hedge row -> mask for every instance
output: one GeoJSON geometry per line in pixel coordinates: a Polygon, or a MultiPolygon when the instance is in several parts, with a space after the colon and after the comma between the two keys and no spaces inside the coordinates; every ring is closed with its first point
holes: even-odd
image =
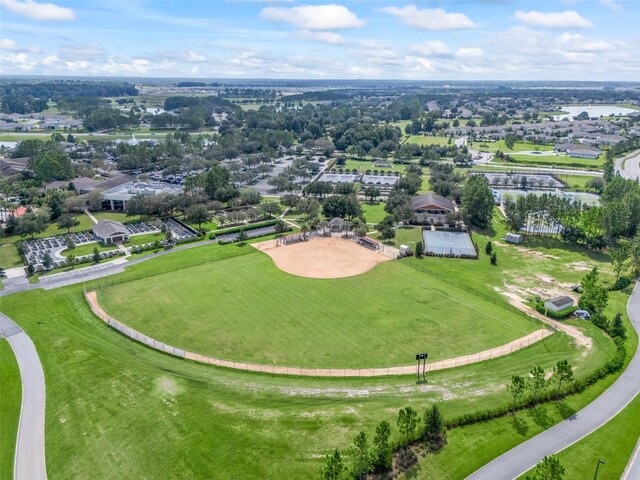
{"type": "MultiPolygon", "coordinates": [[[[490,409],[482,410],[466,414],[453,418],[446,422],[446,426],[450,429],[456,427],[463,426],[486,421],[507,415],[514,409],[519,410],[529,408],[537,404],[544,403],[556,399],[557,391],[548,389],[540,393],[537,399],[524,399],[514,406],[513,404],[504,405],[490,409]]],[[[614,339],[617,347],[615,356],[600,367],[583,378],[577,379],[570,383],[564,391],[560,394],[560,399],[573,394],[581,392],[601,379],[622,369],[626,356],[626,351],[623,339],[614,339]]]]}
{"type": "Polygon", "coordinates": [[[578,308],[577,306],[570,307],[566,309],[556,312],[549,310],[544,306],[544,302],[540,301],[536,301],[534,305],[535,310],[540,313],[557,320],[562,320],[567,318],[573,314],[578,308]]]}
{"type": "Polygon", "coordinates": [[[262,222],[236,227],[214,232],[209,235],[209,239],[216,239],[218,235],[225,235],[229,234],[238,233],[242,231],[248,231],[266,227],[273,226],[277,224],[278,220],[270,220],[262,222]]]}

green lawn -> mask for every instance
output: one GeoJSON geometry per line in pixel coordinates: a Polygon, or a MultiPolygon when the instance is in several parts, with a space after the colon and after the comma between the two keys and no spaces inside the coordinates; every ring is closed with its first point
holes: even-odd
{"type": "Polygon", "coordinates": [[[626,408],[610,421],[591,434],[557,455],[566,468],[566,479],[573,479],[584,478],[586,473],[594,472],[599,459],[604,459],[607,463],[599,466],[598,479],[620,479],[640,435],[640,396],[637,396],[626,408]]]}
{"type": "Polygon", "coordinates": [[[444,287],[435,279],[399,262],[387,262],[362,275],[342,279],[320,280],[297,277],[280,271],[268,256],[247,246],[245,255],[192,268],[187,275],[173,272],[101,289],[98,295],[106,310],[117,319],[158,339],[179,347],[224,358],[294,366],[358,368],[368,366],[389,366],[409,363],[412,353],[428,343],[432,359],[441,359],[479,351],[506,343],[538,328],[537,324],[505,308],[503,304],[472,297],[455,287],[444,287]],[[153,303],[135,301],[141,292],[155,299],[153,303]],[[473,336],[464,326],[473,318],[473,336]],[[370,354],[373,348],[377,353],[373,359],[370,354]]]}
{"type": "Polygon", "coordinates": [[[557,166],[561,167],[591,170],[601,170],[604,164],[604,154],[597,159],[591,159],[575,158],[564,155],[527,155],[509,154],[514,161],[512,162],[507,162],[497,159],[491,161],[497,163],[520,165],[551,166],[557,166]]]}
{"type": "Polygon", "coordinates": [[[131,236],[129,240],[125,245],[126,246],[140,245],[148,243],[151,243],[165,239],[165,234],[161,232],[156,233],[151,233],[131,236]]]}
{"type": "Polygon", "coordinates": [[[0,268],[6,269],[15,267],[23,265],[22,259],[19,255],[15,244],[8,244],[6,245],[0,245],[0,268]]]}
{"type": "MultiPolygon", "coordinates": [[[[76,227],[72,228],[70,232],[78,232],[91,230],[93,223],[89,217],[86,214],[82,213],[72,215],[81,223],[76,227]]],[[[42,238],[60,235],[64,235],[68,232],[65,230],[59,230],[55,222],[50,224],[45,231],[39,234],[35,235],[35,238],[42,238]]],[[[7,244],[14,243],[20,240],[30,239],[30,237],[22,238],[17,235],[4,236],[0,236],[0,244],[7,244]]]]}
{"type": "Polygon", "coordinates": [[[525,151],[553,151],[553,145],[542,144],[538,144],[527,142],[515,142],[513,148],[508,148],[504,140],[499,140],[495,142],[470,142],[469,146],[473,149],[495,153],[499,150],[503,151],[506,155],[508,153],[512,155],[514,152],[525,151]]]}
{"type": "Polygon", "coordinates": [[[587,175],[577,175],[559,174],[555,174],[558,178],[568,184],[570,190],[575,191],[587,191],[586,185],[589,181],[598,177],[587,175]]]}
{"type": "Polygon", "coordinates": [[[363,214],[367,221],[367,223],[374,224],[378,223],[388,215],[384,210],[385,203],[380,201],[372,203],[368,202],[360,202],[362,208],[363,214]]]}
{"type": "Polygon", "coordinates": [[[442,146],[453,145],[455,141],[449,139],[452,137],[446,136],[435,136],[415,135],[411,135],[405,143],[410,143],[417,144],[421,146],[434,145],[442,146]]]}
{"type": "Polygon", "coordinates": [[[138,217],[134,217],[128,216],[124,212],[112,211],[102,211],[98,212],[91,212],[97,220],[109,220],[121,222],[121,223],[134,221],[138,220],[138,217]]]}
{"type": "Polygon", "coordinates": [[[394,164],[392,158],[386,161],[392,165],[391,167],[375,167],[375,162],[370,160],[359,160],[352,158],[346,160],[345,165],[342,166],[336,165],[332,168],[341,169],[339,168],[352,170],[357,169],[361,173],[365,173],[367,170],[388,171],[404,173],[406,166],[402,164],[394,164]]]}
{"type": "Polygon", "coordinates": [[[0,456],[0,478],[12,478],[15,447],[21,403],[21,384],[20,375],[16,359],[11,348],[6,339],[0,339],[0,456]]]}
{"type": "MultiPolygon", "coordinates": [[[[286,378],[232,371],[179,360],[141,346],[110,329],[92,315],[82,295],[82,285],[47,291],[36,290],[3,297],[0,308],[22,326],[32,338],[42,359],[47,382],[47,463],[49,478],[316,478],[324,455],[337,446],[347,458],[355,434],[364,428],[372,439],[376,423],[389,420],[397,440],[396,415],[399,408],[410,405],[422,413],[425,407],[437,401],[446,418],[506,403],[510,397],[504,386],[514,374],[525,375],[533,365],[541,365],[547,372],[557,360],[567,358],[579,377],[593,370],[613,354],[613,343],[587,322],[575,322],[595,339],[593,350],[576,349],[564,334],[556,334],[526,349],[492,361],[429,374],[427,384],[416,385],[414,378],[399,377],[366,379],[286,378]]],[[[427,456],[407,478],[460,479],[491,459],[586,405],[616,379],[612,375],[559,407],[554,402],[539,408],[537,414],[519,412],[516,423],[509,417],[449,431],[449,444],[437,455],[427,456]]],[[[491,267],[484,255],[478,262],[431,258],[399,262],[414,269],[425,268],[491,294],[494,287],[523,278],[522,284],[535,284],[534,275],[547,274],[562,282],[570,282],[586,273],[571,266],[579,262],[598,264],[611,275],[603,262],[606,256],[590,255],[579,249],[565,250],[559,241],[529,241],[521,252],[513,246],[498,246],[498,267],[491,267]],[[532,250],[559,258],[538,257],[532,250]]],[[[125,272],[102,282],[148,275],[151,283],[198,274],[197,262],[209,261],[219,268],[227,258],[250,259],[244,246],[209,244],[128,267],[125,272]],[[157,273],[175,269],[171,275],[157,273]]],[[[473,235],[483,251],[486,239],[498,240],[505,230],[496,217],[493,232],[473,235]]],[[[624,291],[612,294],[606,314],[624,311],[627,297],[624,291]]],[[[146,291],[134,298],[132,305],[154,303],[158,297],[146,291]]],[[[7,380],[2,376],[2,400],[6,388],[16,388],[17,377],[7,380]]],[[[211,303],[221,288],[209,288],[204,301],[211,303]]],[[[294,292],[297,313],[305,306],[299,290],[294,292]]],[[[628,351],[635,351],[636,336],[628,340],[628,351]]],[[[385,295],[375,301],[378,308],[386,308],[385,295]]],[[[297,320],[297,316],[279,315],[283,322],[297,320]]],[[[225,277],[221,270],[206,275],[215,278],[225,277]]],[[[221,315],[216,303],[209,316],[221,315]]],[[[89,289],[101,282],[88,282],[89,289]]]]}
{"type": "Polygon", "coordinates": [[[109,245],[105,246],[98,242],[93,242],[91,243],[76,246],[75,248],[71,250],[66,249],[59,253],[64,256],[71,253],[78,257],[93,254],[96,247],[97,247],[99,252],[103,252],[117,249],[116,245],[109,245]]]}
{"type": "MultiPolygon", "coordinates": [[[[316,477],[322,457],[333,448],[348,449],[356,432],[364,428],[371,433],[379,421],[387,420],[395,427],[396,410],[410,404],[421,412],[429,403],[438,402],[447,417],[509,400],[504,385],[513,373],[523,374],[535,363],[548,370],[559,358],[568,358],[574,365],[582,361],[586,369],[597,368],[597,358],[574,348],[563,334],[557,334],[536,345],[512,355],[484,363],[430,374],[428,386],[416,386],[414,378],[348,379],[287,378],[225,370],[187,362],[152,351],[114,332],[92,316],[82,296],[82,286],[46,291],[38,290],[5,297],[0,308],[28,331],[40,353],[47,379],[47,465],[50,478],[311,478],[316,477]],[[47,322],[40,321],[41,311],[47,311],[47,322]]],[[[129,268],[141,274],[220,252],[213,245],[179,252],[129,268]]],[[[476,442],[484,440],[486,431],[479,429],[476,442]]],[[[457,431],[449,432],[451,444],[457,431]]],[[[486,447],[479,451],[486,457],[486,447]]]]}
{"type": "MultiPolygon", "coordinates": [[[[401,245],[409,245],[415,253],[416,242],[422,241],[422,227],[415,227],[407,226],[405,227],[397,227],[395,230],[396,236],[392,239],[383,241],[386,244],[398,247],[401,245]]],[[[379,232],[370,236],[381,241],[379,232]]]]}

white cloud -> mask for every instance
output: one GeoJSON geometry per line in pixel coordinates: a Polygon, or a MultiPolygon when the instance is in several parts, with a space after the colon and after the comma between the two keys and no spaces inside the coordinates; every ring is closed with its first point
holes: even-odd
{"type": "Polygon", "coordinates": [[[450,50],[448,46],[443,42],[438,40],[430,40],[428,41],[422,42],[411,47],[412,52],[427,56],[446,56],[450,55],[450,50]]]}
{"type": "Polygon", "coordinates": [[[411,27],[427,30],[435,31],[456,30],[473,29],[478,27],[469,17],[461,13],[450,13],[440,8],[432,9],[419,9],[414,5],[410,5],[403,7],[384,7],[379,11],[395,16],[411,27]]]}
{"type": "Polygon", "coordinates": [[[603,52],[611,50],[614,46],[609,42],[601,39],[597,39],[583,36],[578,34],[564,33],[558,38],[559,42],[564,48],[569,49],[575,52],[603,52]]]}
{"type": "Polygon", "coordinates": [[[282,23],[288,23],[302,30],[335,30],[356,28],[362,26],[366,23],[359,18],[345,6],[334,4],[328,4],[324,5],[302,5],[289,8],[279,7],[269,7],[262,10],[260,15],[265,20],[282,23]]]}
{"type": "Polygon", "coordinates": [[[321,42],[335,45],[344,44],[345,40],[343,36],[338,33],[334,32],[324,31],[319,31],[302,30],[294,32],[294,37],[301,39],[321,42]]]}
{"type": "Polygon", "coordinates": [[[73,10],[66,7],[62,7],[52,3],[39,3],[33,0],[0,0],[0,6],[18,15],[37,20],[52,20],[56,21],[63,20],[73,20],[76,18],[73,10]]]}
{"type": "Polygon", "coordinates": [[[480,48],[472,47],[470,48],[459,48],[456,52],[456,57],[463,58],[478,58],[483,56],[483,50],[480,48]]]}
{"type": "Polygon", "coordinates": [[[619,4],[614,1],[616,0],[599,0],[601,4],[605,6],[615,13],[618,13],[622,11],[622,6],[619,4]]]}
{"type": "Polygon", "coordinates": [[[207,60],[207,59],[206,55],[198,54],[192,51],[193,50],[188,50],[187,55],[187,57],[188,61],[195,62],[203,62],[207,60]]]}
{"type": "Polygon", "coordinates": [[[548,12],[530,11],[526,12],[518,9],[514,14],[516,18],[527,25],[552,29],[588,29],[594,27],[593,23],[587,19],[581,16],[578,12],[571,10],[560,12],[548,12]]]}
{"type": "Polygon", "coordinates": [[[13,51],[20,50],[20,49],[14,40],[6,38],[2,38],[1,40],[0,38],[0,50],[9,51],[13,51]]]}
{"type": "Polygon", "coordinates": [[[46,66],[48,66],[53,64],[59,61],[59,59],[58,55],[54,54],[48,56],[42,60],[42,64],[46,66]]]}

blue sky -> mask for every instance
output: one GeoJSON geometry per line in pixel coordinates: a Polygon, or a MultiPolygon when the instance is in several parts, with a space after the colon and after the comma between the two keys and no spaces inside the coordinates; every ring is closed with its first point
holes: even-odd
{"type": "Polygon", "coordinates": [[[324,1],[270,0],[50,0],[0,0],[0,74],[15,74],[149,76],[220,78],[362,78],[464,80],[640,80],[640,0],[449,0],[408,2],[389,0],[324,1]]]}

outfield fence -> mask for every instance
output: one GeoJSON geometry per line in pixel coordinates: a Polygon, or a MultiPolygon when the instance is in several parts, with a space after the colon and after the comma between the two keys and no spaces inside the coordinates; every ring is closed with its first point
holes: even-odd
{"type": "MultiPolygon", "coordinates": [[[[102,321],[124,335],[153,349],[181,358],[200,363],[238,370],[279,375],[321,377],[373,377],[417,375],[416,364],[387,367],[348,369],[322,368],[310,368],[238,362],[205,355],[178,348],[159,341],[136,330],[109,316],[99,304],[96,290],[85,292],[85,297],[93,313],[102,321]]],[[[554,330],[545,327],[499,347],[472,354],[426,363],[425,371],[429,372],[462,366],[489,360],[507,355],[536,343],[553,334],[554,330]]]]}

